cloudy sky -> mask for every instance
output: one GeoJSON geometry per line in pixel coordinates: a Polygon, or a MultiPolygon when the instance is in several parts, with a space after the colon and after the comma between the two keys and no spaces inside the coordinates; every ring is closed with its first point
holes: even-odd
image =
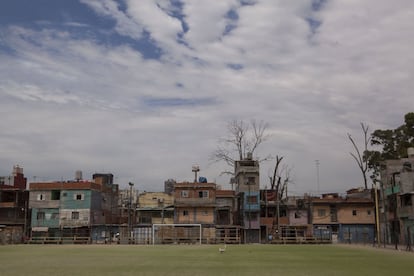
{"type": "MultiPolygon", "coordinates": [[[[139,190],[161,191],[165,180],[191,181],[194,177],[190,167],[198,163],[201,175],[229,189],[229,177],[220,175],[226,164],[212,163],[210,157],[220,139],[226,136],[226,124],[232,120],[254,120],[267,122],[269,138],[256,153],[256,158],[271,154],[284,156],[284,163],[292,168],[292,182],[288,188],[291,194],[343,191],[363,185],[359,169],[349,153],[352,148],[346,135],[350,133],[362,143],[361,121],[368,124],[371,130],[394,128],[402,124],[404,114],[414,111],[414,0],[295,0],[222,0],[218,1],[196,0],[2,0],[0,8],[0,175],[8,175],[16,163],[22,166],[29,181],[69,180],[74,178],[76,170],[82,170],[84,178],[89,179],[94,172],[111,172],[123,188],[131,180],[139,190]],[[317,168],[315,160],[319,160],[319,188],[317,182],[317,168]]],[[[262,188],[267,184],[273,162],[261,163],[262,188]]]]}

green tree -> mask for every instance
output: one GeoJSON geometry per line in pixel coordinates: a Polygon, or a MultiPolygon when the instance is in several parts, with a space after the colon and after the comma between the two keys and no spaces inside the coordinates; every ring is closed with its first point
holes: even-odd
{"type": "Polygon", "coordinates": [[[407,148],[414,147],[414,112],[409,112],[404,117],[404,124],[396,128],[397,129],[375,130],[371,135],[371,146],[378,146],[382,149],[375,151],[367,151],[364,156],[368,162],[368,167],[373,173],[371,177],[372,179],[376,179],[378,177],[380,168],[380,162],[386,160],[398,159],[407,157],[407,148]]]}
{"type": "Polygon", "coordinates": [[[395,129],[379,130],[375,130],[371,135],[371,145],[383,147],[380,152],[379,150],[379,154],[371,152],[371,154],[375,154],[378,160],[373,159],[371,162],[392,159],[398,159],[402,158],[407,157],[407,148],[414,147],[414,112],[409,112],[404,117],[404,124],[400,126],[395,129]]]}

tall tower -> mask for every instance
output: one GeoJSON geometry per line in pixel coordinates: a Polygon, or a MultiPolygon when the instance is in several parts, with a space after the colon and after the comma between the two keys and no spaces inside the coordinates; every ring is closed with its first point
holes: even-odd
{"type": "Polygon", "coordinates": [[[244,236],[243,238],[245,243],[260,243],[260,185],[259,162],[253,159],[251,154],[248,154],[247,159],[236,161],[235,164],[235,174],[236,190],[239,200],[239,208],[240,222],[244,230],[243,232],[244,236]]]}

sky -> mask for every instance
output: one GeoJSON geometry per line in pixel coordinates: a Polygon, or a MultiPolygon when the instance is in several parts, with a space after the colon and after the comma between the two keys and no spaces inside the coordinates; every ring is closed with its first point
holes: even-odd
{"type": "MultiPolygon", "coordinates": [[[[353,149],[347,136],[349,132],[362,147],[363,139],[360,122],[367,124],[370,130],[395,128],[403,124],[404,114],[414,111],[414,0],[295,0],[222,0],[218,1],[194,0],[1,0],[0,9],[0,175],[9,175],[14,165],[21,165],[29,182],[75,179],[75,171],[82,170],[84,179],[91,179],[93,173],[112,173],[120,187],[128,187],[128,182],[133,182],[139,191],[163,191],[165,180],[193,181],[192,165],[200,165],[200,175],[226,189],[230,189],[229,176],[220,173],[230,169],[223,163],[212,162],[211,156],[224,137],[228,136],[227,123],[233,120],[266,122],[268,138],[255,153],[254,158],[262,158],[270,154],[284,157],[283,163],[291,169],[288,192],[292,195],[344,192],[349,189],[363,186],[362,176],[350,153],[353,149]]],[[[261,162],[261,188],[268,187],[274,161],[261,162]]]]}

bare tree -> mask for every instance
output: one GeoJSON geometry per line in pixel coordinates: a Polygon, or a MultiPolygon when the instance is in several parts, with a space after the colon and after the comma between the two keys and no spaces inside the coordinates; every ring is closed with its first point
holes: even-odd
{"type": "MultiPolygon", "coordinates": [[[[266,141],[269,136],[265,133],[268,127],[268,124],[262,121],[258,122],[252,119],[249,124],[242,120],[232,120],[227,125],[228,137],[220,139],[219,144],[217,148],[212,155],[211,159],[216,162],[223,161],[233,169],[236,160],[242,160],[246,158],[248,153],[254,154],[257,149],[262,143],[266,141]]],[[[233,171],[224,171],[223,174],[233,174],[233,171]]],[[[267,160],[267,158],[264,159],[259,161],[267,160]]]]}
{"type": "Polygon", "coordinates": [[[355,153],[351,152],[350,153],[350,154],[355,160],[362,174],[365,188],[366,189],[368,188],[367,177],[367,172],[369,168],[368,163],[369,163],[369,159],[367,155],[368,153],[368,146],[372,137],[368,136],[368,131],[369,127],[360,122],[364,137],[364,147],[362,153],[361,151],[358,147],[355,141],[349,133],[347,134],[349,139],[351,142],[355,150],[355,153]]]}
{"type": "Polygon", "coordinates": [[[283,156],[279,157],[277,154],[275,158],[276,160],[275,166],[273,172],[273,176],[269,176],[270,183],[271,187],[271,190],[274,190],[279,191],[279,186],[281,181],[281,177],[278,173],[280,164],[283,159],[283,156]]]}
{"type": "Polygon", "coordinates": [[[280,223],[280,205],[284,194],[287,193],[287,186],[290,180],[290,175],[291,169],[286,165],[281,167],[281,163],[284,157],[276,155],[275,160],[276,160],[275,165],[273,171],[273,175],[269,177],[272,192],[275,191],[276,199],[276,220],[273,222],[276,223],[276,229],[280,230],[279,229],[280,223]]]}
{"type": "Polygon", "coordinates": [[[288,165],[284,164],[281,168],[281,163],[284,157],[276,155],[275,160],[276,160],[274,169],[273,170],[273,175],[269,177],[271,189],[272,190],[276,191],[277,198],[279,201],[282,200],[284,194],[287,193],[287,186],[291,179],[290,177],[291,169],[288,165]]]}

